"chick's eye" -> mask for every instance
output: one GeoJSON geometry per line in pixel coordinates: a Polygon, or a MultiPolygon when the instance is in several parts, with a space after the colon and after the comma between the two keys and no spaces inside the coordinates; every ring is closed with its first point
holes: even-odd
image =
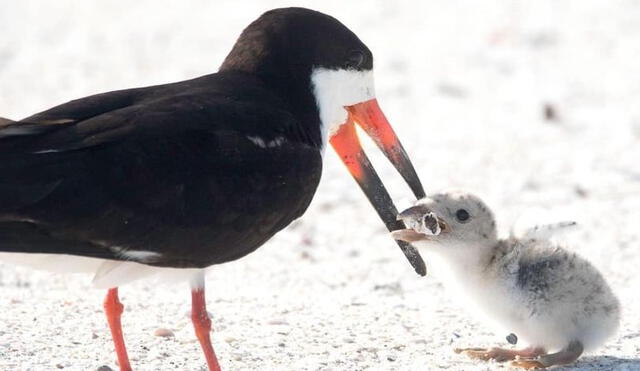
{"type": "Polygon", "coordinates": [[[456,219],[460,222],[466,222],[470,219],[470,215],[467,210],[464,209],[460,209],[456,211],[456,219]]]}
{"type": "Polygon", "coordinates": [[[344,63],[344,67],[350,69],[356,69],[360,68],[363,64],[365,60],[365,56],[363,52],[359,50],[351,50],[347,55],[346,59],[344,63]]]}

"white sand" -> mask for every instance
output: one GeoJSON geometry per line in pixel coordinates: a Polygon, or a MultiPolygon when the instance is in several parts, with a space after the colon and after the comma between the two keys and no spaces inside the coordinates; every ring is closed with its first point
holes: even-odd
{"type": "MultiPolygon", "coordinates": [[[[427,190],[461,187],[482,195],[495,210],[504,230],[524,211],[536,207],[555,220],[576,219],[583,227],[565,238],[573,247],[600,267],[623,302],[624,317],[619,334],[601,349],[566,369],[597,370],[640,370],[640,274],[640,103],[640,5],[635,1],[542,1],[448,2],[379,1],[363,3],[325,0],[320,9],[341,19],[367,43],[376,56],[377,95],[382,106],[410,154],[427,190]],[[544,121],[542,111],[547,101],[556,107],[558,121],[544,121]]],[[[452,353],[452,347],[506,345],[505,334],[494,334],[456,304],[434,277],[420,278],[415,275],[336,156],[328,153],[322,184],[307,214],[255,253],[237,262],[213,268],[207,279],[207,293],[214,323],[214,345],[225,370],[495,370],[506,366],[471,361],[452,353]]],[[[284,1],[237,2],[81,1],[0,1],[0,116],[19,118],[73,98],[108,90],[181,80],[215,71],[243,27],[266,9],[292,4],[284,1]]],[[[87,275],[56,275],[0,264],[0,370],[94,370],[104,364],[116,369],[115,356],[101,309],[104,292],[92,288],[87,275]]],[[[125,306],[124,330],[135,370],[203,370],[204,361],[188,320],[189,292],[186,284],[156,287],[151,281],[143,281],[120,289],[125,306]],[[152,335],[159,326],[174,330],[175,338],[161,338],[152,335]]],[[[410,204],[410,193],[388,163],[369,145],[368,151],[401,208],[410,204]]]]}

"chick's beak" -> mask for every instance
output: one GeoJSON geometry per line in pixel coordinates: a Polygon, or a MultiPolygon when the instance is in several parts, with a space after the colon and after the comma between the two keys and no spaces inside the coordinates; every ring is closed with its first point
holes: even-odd
{"type": "Polygon", "coordinates": [[[427,235],[417,232],[412,229],[401,229],[390,232],[393,238],[398,241],[402,241],[410,243],[414,242],[428,239],[427,235]]]}
{"type": "MultiPolygon", "coordinates": [[[[413,166],[401,144],[377,103],[376,98],[347,107],[348,119],[329,140],[335,150],[371,203],[389,231],[405,228],[403,223],[396,219],[397,210],[387,191],[361,146],[354,125],[356,121],[373,140],[384,153],[408,184],[417,198],[425,197],[425,193],[413,166]]],[[[426,275],[426,267],[424,262],[416,249],[404,241],[396,241],[415,270],[420,275],[426,275]]]]}
{"type": "MultiPolygon", "coordinates": [[[[437,240],[439,235],[429,235],[418,232],[413,229],[407,228],[409,229],[402,229],[391,231],[391,235],[395,240],[400,241],[411,243],[418,241],[431,240],[437,240]]],[[[438,219],[440,226],[441,230],[440,234],[448,233],[449,229],[446,223],[440,219],[438,219]]]]}

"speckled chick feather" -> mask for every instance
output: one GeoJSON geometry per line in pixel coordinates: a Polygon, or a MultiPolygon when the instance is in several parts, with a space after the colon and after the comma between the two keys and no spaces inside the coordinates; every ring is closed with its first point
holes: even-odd
{"type": "Polygon", "coordinates": [[[561,223],[554,226],[536,226],[518,238],[512,236],[507,239],[498,239],[495,220],[491,211],[478,197],[464,192],[454,191],[437,194],[420,200],[412,207],[402,212],[398,217],[408,225],[420,225],[423,217],[433,218],[435,213],[442,231],[438,234],[426,234],[414,229],[407,229],[393,232],[394,238],[410,242],[433,263],[433,273],[443,279],[444,283],[457,291],[457,295],[474,306],[481,317],[489,320],[506,334],[513,333],[530,346],[522,350],[468,348],[456,350],[477,358],[503,361],[514,360],[513,365],[525,368],[539,368],[574,362],[584,350],[591,350],[603,344],[606,339],[614,334],[619,324],[620,308],[618,300],[598,270],[585,259],[553,242],[549,238],[553,231],[569,227],[576,223],[561,223]]]}

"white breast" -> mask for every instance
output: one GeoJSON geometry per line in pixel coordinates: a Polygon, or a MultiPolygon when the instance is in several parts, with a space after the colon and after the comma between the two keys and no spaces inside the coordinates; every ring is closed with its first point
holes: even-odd
{"type": "Polygon", "coordinates": [[[367,71],[347,70],[334,70],[323,68],[315,68],[312,73],[311,78],[313,93],[314,93],[319,111],[322,128],[323,147],[331,135],[335,133],[339,127],[347,121],[348,114],[345,107],[370,100],[375,98],[375,92],[373,74],[372,70],[367,71]]]}

